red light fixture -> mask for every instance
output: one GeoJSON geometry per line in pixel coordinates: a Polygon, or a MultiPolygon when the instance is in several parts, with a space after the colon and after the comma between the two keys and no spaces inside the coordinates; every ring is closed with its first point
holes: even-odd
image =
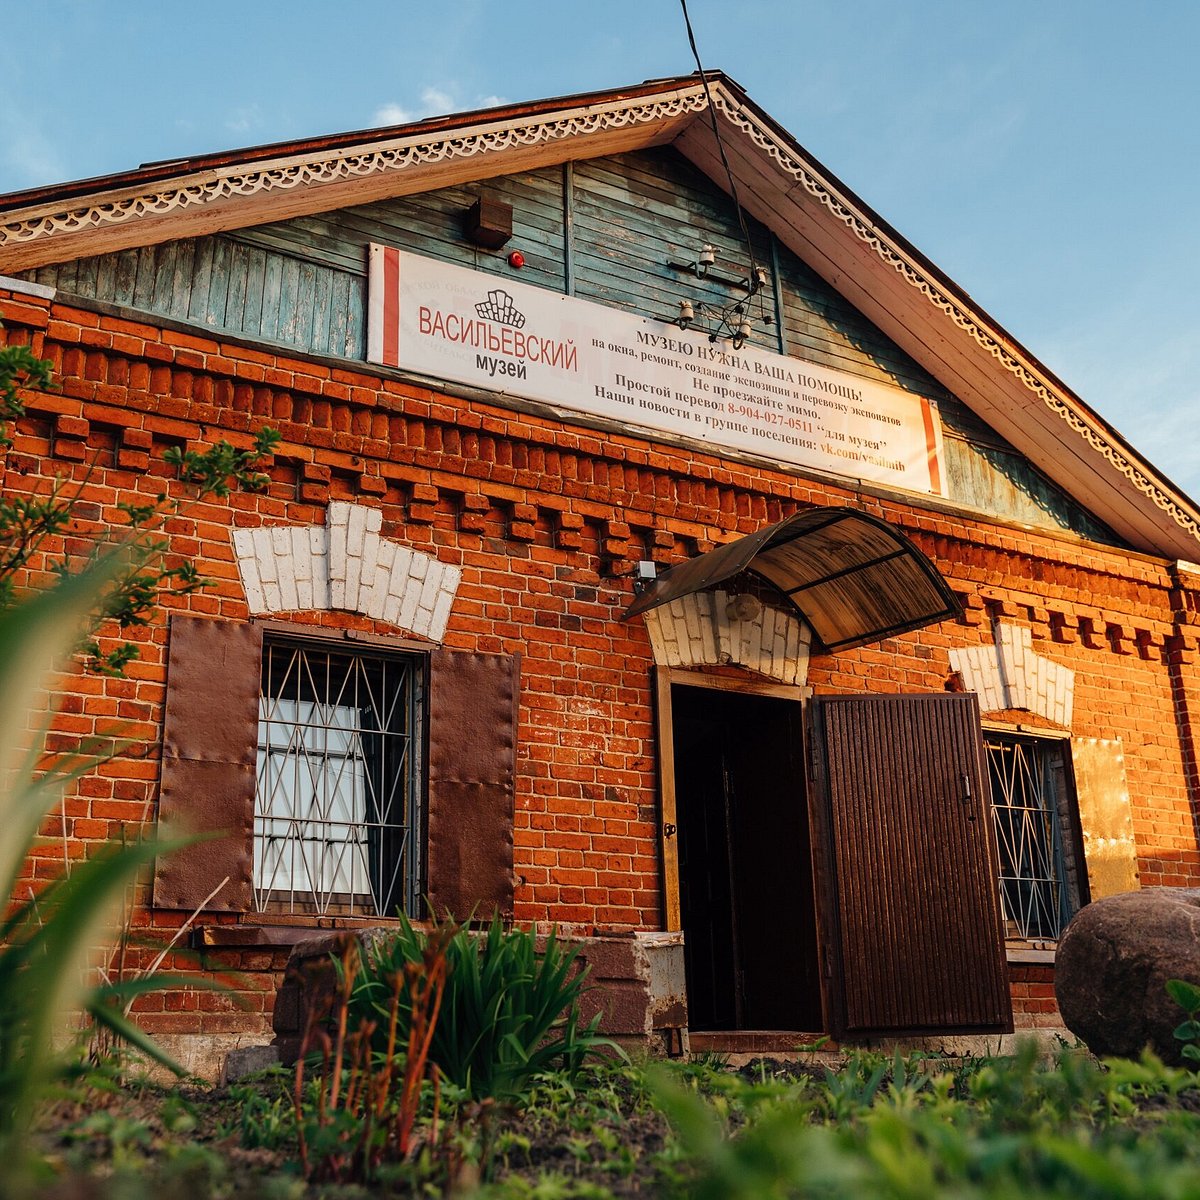
{"type": "Polygon", "coordinates": [[[525,264],[525,257],[520,251],[514,250],[509,254],[507,259],[509,266],[515,269],[521,269],[525,264]]]}

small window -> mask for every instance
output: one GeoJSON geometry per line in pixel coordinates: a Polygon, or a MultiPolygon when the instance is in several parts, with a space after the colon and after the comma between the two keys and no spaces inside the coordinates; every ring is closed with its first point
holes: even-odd
{"type": "Polygon", "coordinates": [[[1056,940],[1080,905],[1078,838],[1075,829],[1075,806],[1067,755],[1069,744],[1065,739],[1028,738],[985,732],[985,736],[999,864],[1001,899],[1008,938],[1028,940],[1056,940]]]}
{"type": "Polygon", "coordinates": [[[424,659],[417,655],[354,652],[289,641],[267,641],[263,649],[258,737],[253,880],[255,908],[261,912],[379,916],[393,916],[400,907],[413,913],[420,892],[421,764],[424,659]]]}

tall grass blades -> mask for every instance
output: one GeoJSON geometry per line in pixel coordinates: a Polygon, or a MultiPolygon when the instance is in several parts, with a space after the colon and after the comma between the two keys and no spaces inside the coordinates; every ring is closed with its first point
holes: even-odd
{"type": "Polygon", "coordinates": [[[432,1077],[432,1110],[427,1142],[434,1151],[445,1150],[439,1139],[440,1080],[437,1067],[428,1063],[429,1048],[437,1026],[447,973],[446,946],[455,933],[454,926],[441,926],[427,939],[422,960],[391,973],[384,982],[388,991],[382,1023],[368,1016],[351,1017],[350,1002],[360,967],[360,947],[353,935],[344,935],[339,955],[334,958],[337,980],[336,991],[310,1004],[295,1074],[294,1099],[298,1153],[304,1177],[317,1182],[368,1183],[377,1180],[383,1164],[405,1164],[414,1150],[414,1128],[421,1110],[427,1078],[432,1077]],[[320,1051],[323,1070],[319,1080],[306,1081],[310,1050],[320,1051]],[[399,1016],[402,1000],[408,1015],[407,1036],[401,1040],[399,1016]],[[372,1036],[381,1028],[386,1039],[382,1053],[373,1051],[372,1036]]]}
{"type": "Polygon", "coordinates": [[[0,1154],[16,1153],[40,1090],[69,1070],[68,1060],[53,1047],[66,1015],[85,1007],[121,1034],[130,1034],[154,1054],[158,1048],[137,1033],[89,980],[88,956],[104,940],[125,884],[160,849],[145,842],[109,848],[54,880],[37,895],[15,896],[20,869],[36,839],[39,825],[61,800],[66,787],[105,756],[86,752],[45,763],[42,751],[50,712],[46,699],[52,673],[78,645],[98,598],[124,566],[121,559],[109,556],[73,578],[0,609],[0,886],[10,905],[0,928],[0,1154]]]}
{"type": "MultiPolygon", "coordinates": [[[[535,1075],[557,1068],[573,1077],[587,1057],[614,1045],[597,1033],[599,1015],[584,1024],[577,1008],[587,974],[579,967],[577,949],[566,949],[552,932],[539,950],[534,932],[518,929],[505,930],[497,915],[483,934],[475,935],[460,927],[446,942],[447,975],[440,1016],[427,1055],[445,1077],[477,1098],[509,1099],[524,1095],[535,1075]]],[[[377,1022],[376,1049],[382,1050],[391,992],[388,980],[422,962],[429,937],[401,916],[398,934],[366,955],[351,1002],[354,1017],[377,1022]]],[[[397,1018],[405,1038],[412,1020],[411,1004],[402,999],[397,1018]]]]}

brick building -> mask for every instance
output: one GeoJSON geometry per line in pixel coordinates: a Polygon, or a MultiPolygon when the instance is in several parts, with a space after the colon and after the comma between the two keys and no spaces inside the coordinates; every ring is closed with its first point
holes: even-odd
{"type": "MultiPolygon", "coordinates": [[[[57,476],[79,484],[83,526],[116,522],[118,501],[180,488],[161,452],[281,431],[268,491],[195,506],[168,525],[173,552],[194,559],[214,585],[160,612],[123,679],[74,676],[56,722],[59,745],[118,722],[138,744],[84,780],[65,806],[69,854],[162,818],[221,835],[165,862],[138,892],[137,927],[162,941],[199,908],[187,969],[237,977],[233,995],[173,991],[145,999],[139,1020],[178,1048],[268,1039],[276,984],[292,945],[324,929],[385,922],[397,907],[500,910],[584,937],[614,1029],[679,1031],[685,989],[692,1045],[792,1045],[796,1034],[978,1033],[1054,1025],[1054,940],[1079,904],[1117,890],[1196,883],[1198,519],[1196,506],[724,76],[709,75],[350,134],[145,166],[125,174],[0,197],[0,306],[5,334],[53,362],[56,389],[27,396],[28,415],[2,465],[5,495],[45,491],[57,476]],[[749,228],[745,242],[720,151],[724,148],[749,228]]],[[[29,862],[29,886],[60,869],[61,841],[29,862]]]]}

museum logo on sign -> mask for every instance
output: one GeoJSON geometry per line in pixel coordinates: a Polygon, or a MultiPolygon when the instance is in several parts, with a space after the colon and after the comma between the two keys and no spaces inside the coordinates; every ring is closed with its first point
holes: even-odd
{"type": "Polygon", "coordinates": [[[488,292],[488,300],[475,304],[475,311],[479,317],[518,329],[523,328],[526,320],[525,315],[516,308],[510,295],[502,289],[494,289],[488,292]]]}

